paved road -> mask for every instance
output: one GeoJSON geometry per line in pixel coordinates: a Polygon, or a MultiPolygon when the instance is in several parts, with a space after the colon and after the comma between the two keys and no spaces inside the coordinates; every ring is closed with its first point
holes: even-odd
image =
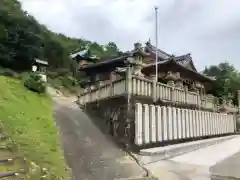
{"type": "Polygon", "coordinates": [[[240,178],[240,170],[239,172],[240,166],[240,136],[237,136],[234,138],[226,141],[216,145],[211,146],[189,153],[173,158],[172,160],[176,162],[192,164],[193,165],[198,165],[202,166],[209,167],[209,171],[213,174],[217,174],[221,176],[233,177],[240,178]]]}
{"type": "Polygon", "coordinates": [[[167,179],[176,180],[232,180],[238,178],[240,179],[240,136],[236,136],[235,138],[225,141],[221,143],[200,149],[181,155],[165,161],[161,161],[153,163],[146,165],[146,168],[152,172],[157,177],[162,180],[169,180],[167,179]]]}
{"type": "Polygon", "coordinates": [[[217,180],[222,178],[223,179],[227,179],[240,178],[240,136],[237,136],[234,138],[226,141],[219,144],[200,149],[196,151],[185,154],[171,159],[172,161],[180,163],[189,164],[193,166],[198,166],[205,167],[209,169],[209,174],[212,174],[213,176],[217,175],[217,177],[212,177],[211,179],[217,180]]]}
{"type": "MultiPolygon", "coordinates": [[[[75,98],[63,99],[59,98],[54,98],[54,115],[57,124],[60,128],[62,144],[64,149],[65,157],[69,165],[73,171],[74,180],[83,180],[87,179],[92,180],[112,180],[116,178],[123,178],[142,175],[146,172],[143,170],[112,142],[110,138],[103,133],[88,116],[84,113],[73,103],[74,99],[75,98]]],[[[235,177],[240,178],[240,137],[236,138],[220,144],[208,147],[175,157],[168,161],[162,161],[148,165],[148,169],[157,174],[161,177],[161,180],[213,180],[228,179],[225,177],[235,177]],[[210,173],[218,174],[224,178],[211,178],[210,173]]]]}
{"type": "Polygon", "coordinates": [[[216,165],[220,163],[225,159],[230,157],[236,153],[238,153],[240,150],[240,136],[236,136],[236,137],[218,144],[206,147],[206,148],[199,149],[195,151],[178,156],[171,159],[172,160],[176,162],[183,163],[193,164],[203,166],[211,167],[216,165]]]}
{"type": "MultiPolygon", "coordinates": [[[[239,178],[240,180],[240,152],[239,152],[229,157],[217,164],[211,167],[211,172],[213,172],[215,174],[220,174],[221,176],[228,177],[232,177],[239,178]]],[[[239,143],[238,145],[240,145],[239,143]]]]}
{"type": "MultiPolygon", "coordinates": [[[[73,100],[62,99],[58,98],[54,98],[54,116],[57,125],[60,129],[61,138],[66,160],[73,172],[74,180],[112,180],[120,178],[140,177],[145,175],[147,173],[122,151],[117,147],[113,141],[98,128],[93,120],[88,117],[85,113],[72,102],[73,100]]],[[[99,121],[102,119],[98,119],[99,121]]]]}

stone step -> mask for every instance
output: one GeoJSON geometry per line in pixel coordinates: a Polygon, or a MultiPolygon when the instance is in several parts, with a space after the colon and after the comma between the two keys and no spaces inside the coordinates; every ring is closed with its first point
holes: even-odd
{"type": "Polygon", "coordinates": [[[0,159],[0,164],[10,163],[14,163],[15,161],[19,160],[23,162],[24,162],[24,159],[20,157],[13,157],[9,158],[4,158],[0,159]]]}
{"type": "Polygon", "coordinates": [[[1,141],[5,140],[9,138],[7,135],[0,135],[0,141],[1,141]]]}
{"type": "Polygon", "coordinates": [[[3,150],[11,150],[11,147],[6,145],[1,145],[0,143],[0,151],[3,150]]]}
{"type": "Polygon", "coordinates": [[[16,177],[19,176],[24,173],[24,170],[19,170],[21,171],[13,172],[0,172],[0,178],[12,177],[16,177]]]}
{"type": "Polygon", "coordinates": [[[8,159],[0,159],[0,162],[1,164],[6,163],[10,163],[14,161],[14,158],[8,158],[10,159],[6,158],[8,159]]]}
{"type": "Polygon", "coordinates": [[[136,156],[140,163],[143,164],[148,164],[154,162],[161,161],[159,160],[169,159],[176,156],[196,150],[202,148],[216,144],[220,143],[233,138],[238,137],[240,136],[238,135],[230,135],[232,136],[227,136],[215,138],[208,139],[195,141],[191,142],[183,143],[179,144],[153,148],[148,149],[144,149],[140,150],[140,155],[138,155],[136,156]]]}
{"type": "Polygon", "coordinates": [[[1,149],[0,152],[0,159],[10,159],[18,157],[21,157],[19,155],[14,153],[15,152],[10,151],[7,149],[1,149]]]}

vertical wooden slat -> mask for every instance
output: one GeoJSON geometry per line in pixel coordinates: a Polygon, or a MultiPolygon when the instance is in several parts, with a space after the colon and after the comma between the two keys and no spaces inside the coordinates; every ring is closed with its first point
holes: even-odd
{"type": "Polygon", "coordinates": [[[202,114],[202,111],[198,111],[199,127],[200,125],[199,130],[200,137],[204,136],[203,135],[203,122],[201,114],[202,114]]]}
{"type": "Polygon", "coordinates": [[[142,145],[143,143],[143,129],[142,122],[143,124],[142,113],[143,112],[142,105],[140,103],[136,103],[135,114],[135,144],[138,145],[142,145]]]}
{"type": "Polygon", "coordinates": [[[156,119],[157,127],[157,142],[162,142],[163,140],[163,125],[162,121],[163,123],[162,114],[161,108],[160,106],[156,106],[156,117],[157,121],[156,119]]]}
{"type": "Polygon", "coordinates": [[[172,112],[172,108],[171,107],[167,107],[167,119],[168,123],[167,121],[168,125],[168,135],[169,139],[167,140],[173,140],[173,125],[172,112]]]}
{"type": "Polygon", "coordinates": [[[172,114],[173,128],[173,138],[175,141],[178,137],[178,124],[177,120],[178,122],[177,116],[177,112],[176,108],[173,107],[172,110],[172,114]]]}
{"type": "Polygon", "coordinates": [[[162,118],[163,122],[162,120],[163,124],[163,137],[164,141],[167,141],[169,139],[168,134],[168,122],[167,115],[167,111],[166,107],[162,107],[161,110],[162,108],[162,118]]]}
{"type": "Polygon", "coordinates": [[[149,129],[150,131],[149,116],[149,108],[147,104],[144,104],[143,107],[143,116],[144,120],[143,118],[144,132],[144,143],[147,144],[150,142],[149,129]]]}
{"type": "Polygon", "coordinates": [[[200,137],[200,126],[199,115],[199,111],[197,111],[195,110],[196,126],[196,137],[200,137]]]}
{"type": "Polygon", "coordinates": [[[186,127],[186,138],[189,138],[190,136],[190,127],[189,114],[189,110],[186,109],[185,112],[186,117],[185,115],[186,127]]]}
{"type": "Polygon", "coordinates": [[[183,109],[177,108],[177,117],[178,131],[178,139],[182,139],[183,137],[182,133],[183,135],[183,129],[182,131],[183,126],[183,122],[184,123],[182,119],[181,113],[182,111],[181,110],[183,109]]]}
{"type": "Polygon", "coordinates": [[[193,135],[193,111],[192,110],[188,110],[189,119],[187,120],[189,120],[190,132],[190,136],[192,139],[193,135]]]}
{"type": "Polygon", "coordinates": [[[214,134],[212,135],[216,135],[217,134],[217,130],[216,126],[217,126],[216,113],[211,114],[213,115],[213,123],[214,129],[213,130],[214,134]]]}
{"type": "Polygon", "coordinates": [[[156,121],[155,106],[153,105],[148,106],[150,107],[150,141],[154,143],[156,142],[156,121]]]}
{"type": "Polygon", "coordinates": [[[193,129],[193,137],[197,137],[197,128],[196,115],[196,110],[192,110],[192,115],[193,129]]]}
{"type": "Polygon", "coordinates": [[[182,109],[182,118],[181,118],[183,122],[182,124],[183,138],[187,138],[187,123],[186,116],[187,114],[186,109],[182,109]]]}

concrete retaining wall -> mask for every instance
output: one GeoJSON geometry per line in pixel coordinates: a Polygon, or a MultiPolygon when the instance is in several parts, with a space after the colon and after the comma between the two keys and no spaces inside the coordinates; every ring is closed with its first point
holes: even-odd
{"type": "Polygon", "coordinates": [[[234,115],[225,114],[221,113],[216,113],[197,110],[185,109],[178,108],[172,107],[158,106],[136,103],[135,108],[135,144],[139,146],[147,144],[175,140],[180,140],[185,139],[219,135],[232,133],[235,131],[236,119],[234,115]]]}

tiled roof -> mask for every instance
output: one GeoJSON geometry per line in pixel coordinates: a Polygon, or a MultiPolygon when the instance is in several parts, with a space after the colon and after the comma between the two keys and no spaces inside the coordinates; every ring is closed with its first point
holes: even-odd
{"type": "Polygon", "coordinates": [[[100,58],[99,62],[92,64],[91,64],[84,66],[78,70],[82,69],[86,69],[100,66],[106,64],[112,63],[120,61],[123,61],[128,57],[130,56],[126,55],[124,56],[119,56],[112,59],[108,59],[102,60],[100,58]]]}
{"type": "Polygon", "coordinates": [[[90,48],[86,48],[84,49],[80,50],[82,49],[77,49],[72,52],[69,56],[70,56],[70,58],[74,59],[78,56],[84,57],[88,59],[98,59],[98,57],[92,54],[91,53],[89,49],[90,48]]]}
{"type": "Polygon", "coordinates": [[[75,52],[71,54],[70,55],[71,58],[74,58],[79,55],[79,56],[83,56],[87,54],[88,52],[88,50],[86,49],[84,50],[75,52]]]}
{"type": "Polygon", "coordinates": [[[172,58],[177,62],[183,64],[185,64],[192,60],[191,55],[190,54],[186,54],[186,55],[179,56],[172,58]]]}
{"type": "Polygon", "coordinates": [[[148,51],[153,54],[157,53],[155,52],[157,51],[158,52],[158,56],[163,59],[167,59],[171,57],[171,55],[159,49],[158,49],[154,46],[153,46],[148,42],[147,44],[146,42],[146,47],[145,47],[147,51],[148,51]]]}
{"type": "MultiPolygon", "coordinates": [[[[213,78],[197,72],[197,71],[191,68],[189,68],[184,65],[180,63],[179,63],[173,59],[169,59],[171,60],[163,60],[158,62],[157,64],[160,65],[171,63],[173,63],[185,69],[190,72],[194,73],[195,74],[199,77],[201,77],[201,79],[204,79],[208,81],[212,81],[214,80],[213,78]]],[[[145,70],[149,68],[154,68],[156,64],[155,63],[151,63],[144,67],[145,70]]]]}
{"type": "MultiPolygon", "coordinates": [[[[178,63],[192,70],[196,71],[196,69],[192,61],[191,55],[189,52],[188,54],[174,57],[171,55],[159,49],[156,49],[156,47],[152,45],[148,42],[144,48],[135,49],[131,51],[126,52],[121,55],[117,56],[109,56],[101,58],[98,62],[94,64],[90,64],[83,67],[84,69],[89,68],[100,66],[104,64],[112,63],[127,60],[125,59],[132,56],[136,53],[139,52],[144,49],[144,50],[153,55],[155,55],[157,50],[159,58],[159,62],[162,61],[167,62],[165,61],[169,61],[172,58],[178,63]]],[[[76,53],[74,54],[72,54],[72,56],[76,55],[76,53]]],[[[80,54],[83,55],[83,54],[84,53],[80,54]]]]}
{"type": "Polygon", "coordinates": [[[104,64],[109,64],[111,63],[124,61],[127,60],[125,59],[132,56],[140,50],[134,50],[129,52],[128,52],[121,54],[123,55],[117,56],[108,56],[100,59],[97,63],[93,64],[91,64],[87,65],[80,69],[85,69],[95,67],[100,66],[104,64]]]}
{"type": "Polygon", "coordinates": [[[172,58],[178,63],[186,67],[191,69],[192,70],[197,71],[192,61],[191,55],[189,52],[188,54],[174,57],[171,55],[159,49],[155,49],[157,48],[155,47],[148,42],[147,44],[146,42],[146,50],[155,55],[157,50],[158,55],[160,59],[159,61],[164,61],[162,60],[166,61],[170,60],[172,58]]]}
{"type": "Polygon", "coordinates": [[[48,62],[46,61],[41,60],[36,58],[35,61],[37,63],[45,65],[48,65],[48,62]]]}

